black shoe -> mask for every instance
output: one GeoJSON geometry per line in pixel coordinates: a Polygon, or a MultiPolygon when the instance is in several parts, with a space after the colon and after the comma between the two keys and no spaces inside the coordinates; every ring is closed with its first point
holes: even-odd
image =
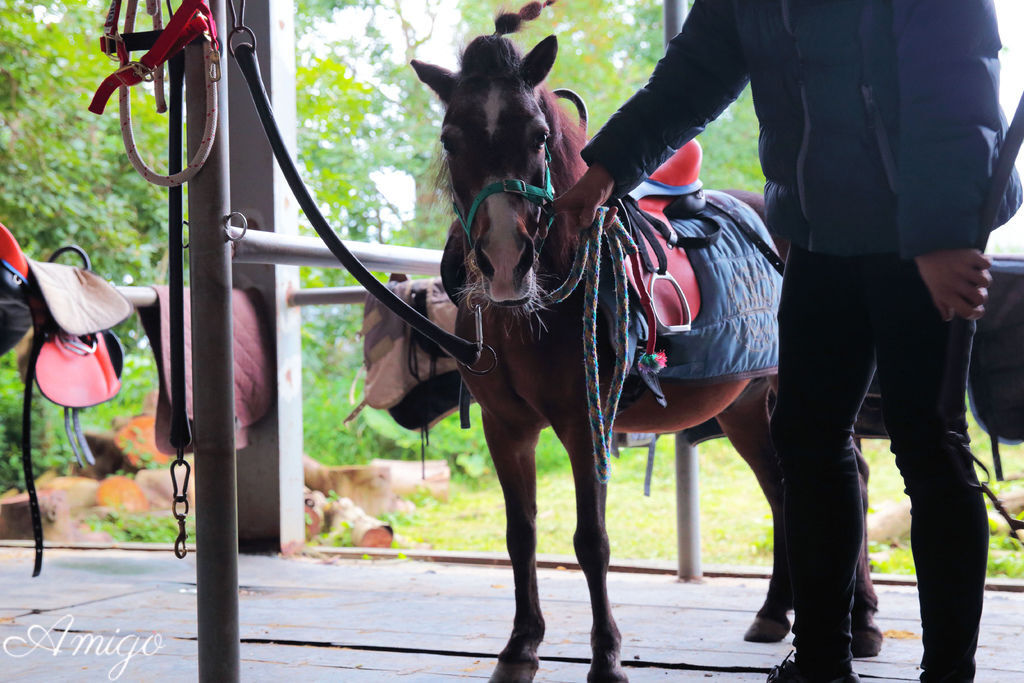
{"type": "Polygon", "coordinates": [[[780,665],[773,667],[768,675],[766,683],[858,683],[862,682],[857,674],[852,672],[833,679],[812,679],[801,672],[795,661],[789,660],[793,653],[791,652],[780,665]]]}

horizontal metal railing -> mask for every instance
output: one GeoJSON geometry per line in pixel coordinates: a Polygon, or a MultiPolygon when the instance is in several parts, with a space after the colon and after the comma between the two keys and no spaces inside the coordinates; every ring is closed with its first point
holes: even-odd
{"type": "MultiPolygon", "coordinates": [[[[228,235],[232,242],[232,258],[235,263],[247,263],[310,266],[332,268],[342,268],[341,264],[319,238],[306,236],[288,236],[262,231],[252,230],[244,231],[232,226],[227,229],[228,235]]],[[[344,241],[345,245],[370,271],[416,275],[439,275],[442,252],[437,250],[349,241],[344,241]]]]}

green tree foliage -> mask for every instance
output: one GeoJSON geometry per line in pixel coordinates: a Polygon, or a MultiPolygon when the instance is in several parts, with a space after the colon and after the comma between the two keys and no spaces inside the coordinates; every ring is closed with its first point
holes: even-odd
{"type": "MultiPolygon", "coordinates": [[[[411,4],[398,0],[301,0],[296,2],[299,159],[321,206],[335,228],[347,239],[440,248],[451,217],[449,198],[439,189],[438,138],[442,110],[433,93],[417,80],[408,62],[415,57],[457,69],[458,50],[478,34],[492,32],[497,5],[460,0],[429,0],[411,4]]],[[[142,180],[131,168],[123,152],[114,102],[102,117],[86,111],[95,88],[116,65],[98,52],[98,39],[106,7],[102,1],[0,0],[0,217],[32,257],[45,258],[54,248],[73,241],[91,253],[96,271],[119,284],[162,283],[166,278],[166,192],[142,180]]],[[[526,51],[548,34],[557,34],[561,50],[548,84],[577,90],[589,104],[592,132],[645,81],[662,50],[661,6],[636,0],[610,4],[592,0],[562,0],[512,38],[526,51]]],[[[335,461],[383,453],[389,446],[404,453],[409,444],[382,429],[380,420],[360,418],[350,432],[339,425],[361,360],[360,307],[306,308],[303,329],[308,449],[335,461]]],[[[705,180],[708,185],[759,188],[761,181],[756,161],[756,128],[748,103],[742,103],[705,134],[705,180]]],[[[100,426],[115,411],[137,410],[144,390],[154,384],[152,362],[135,326],[120,330],[128,343],[128,365],[137,375],[126,378],[125,403],[87,413],[87,421],[100,426]]],[[[135,133],[144,157],[155,169],[165,166],[166,118],[154,112],[151,85],[133,88],[135,133]]],[[[10,483],[19,436],[17,377],[3,383],[5,400],[0,404],[5,457],[0,457],[0,485],[10,483]]],[[[303,286],[339,285],[351,282],[344,271],[303,269],[303,286]]],[[[481,449],[476,436],[456,449],[481,449]]],[[[40,429],[52,431],[57,422],[42,420],[40,429]]],[[[140,12],[139,29],[149,22],[140,12]]]]}
{"type": "MultiPolygon", "coordinates": [[[[162,191],[148,184],[132,170],[123,152],[115,101],[101,117],[86,110],[97,85],[117,66],[99,53],[98,44],[105,7],[97,0],[82,2],[43,2],[23,0],[0,0],[0,175],[0,219],[16,236],[28,255],[43,260],[55,247],[77,242],[93,257],[94,270],[121,283],[126,274],[138,281],[153,281],[160,273],[166,210],[162,191]]],[[[142,105],[136,95],[136,136],[146,158],[157,168],[165,167],[166,121],[154,113],[151,102],[142,105]]]]}
{"type": "MultiPolygon", "coordinates": [[[[90,253],[95,271],[119,284],[164,282],[165,278],[165,192],[148,184],[134,172],[124,154],[115,101],[101,117],[86,110],[97,85],[117,66],[98,51],[99,37],[106,7],[100,0],[77,2],[0,0],[0,222],[10,229],[30,258],[46,259],[55,248],[74,242],[90,253]]],[[[0,364],[0,491],[20,482],[21,384],[12,352],[0,364]]],[[[37,470],[66,463],[70,457],[59,412],[36,394],[33,439],[37,470]]],[[[118,401],[127,413],[139,409],[145,388],[154,382],[138,328],[131,322],[117,329],[128,346],[126,387],[118,401]]],[[[156,168],[164,168],[167,120],[154,112],[151,96],[135,95],[136,139],[147,162],[156,168]]],[[[85,423],[95,425],[101,411],[87,411],[85,423]]]]}

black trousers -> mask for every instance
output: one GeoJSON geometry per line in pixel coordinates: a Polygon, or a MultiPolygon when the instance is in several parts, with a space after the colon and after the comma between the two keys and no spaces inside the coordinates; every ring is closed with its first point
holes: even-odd
{"type": "MultiPolygon", "coordinates": [[[[949,327],[939,316],[913,262],[888,254],[842,257],[812,253],[794,246],[787,260],[779,313],[780,331],[779,397],[772,419],[772,434],[784,474],[785,522],[794,597],[796,662],[808,675],[829,679],[851,671],[850,634],[855,571],[865,532],[852,427],[876,365],[883,399],[883,414],[895,459],[912,502],[911,542],[917,574],[923,631],[922,681],[972,681],[989,545],[987,515],[981,494],[967,485],[962,474],[941,447],[945,426],[937,410],[949,327]]],[[[967,433],[963,415],[954,429],[967,433]]]]}

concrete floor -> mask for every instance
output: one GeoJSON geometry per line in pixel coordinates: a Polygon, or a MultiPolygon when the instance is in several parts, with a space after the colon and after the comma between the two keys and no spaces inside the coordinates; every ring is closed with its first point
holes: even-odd
{"type": "MultiPolygon", "coordinates": [[[[302,681],[435,681],[453,678],[487,680],[512,625],[512,571],[506,567],[473,566],[394,559],[285,558],[247,555],[239,559],[243,681],[268,681],[300,676],[302,681]]],[[[194,554],[179,562],[170,551],[47,550],[42,577],[31,579],[31,549],[0,547],[0,679],[28,681],[191,681],[197,678],[196,607],[194,554]]],[[[759,578],[712,578],[700,583],[681,583],[664,574],[611,573],[608,586],[623,639],[622,657],[632,681],[764,681],[766,671],[790,651],[789,640],[776,644],[746,644],[741,637],[762,600],[768,582],[759,578]]],[[[583,576],[576,570],[540,569],[539,585],[548,628],[536,681],[585,681],[589,651],[590,610],[583,576]]],[[[876,680],[916,680],[921,648],[915,589],[907,586],[879,586],[881,627],[890,634],[879,657],[855,662],[857,672],[876,680]]],[[[979,683],[1024,682],[1024,592],[989,591],[979,651],[979,683]]]]}

